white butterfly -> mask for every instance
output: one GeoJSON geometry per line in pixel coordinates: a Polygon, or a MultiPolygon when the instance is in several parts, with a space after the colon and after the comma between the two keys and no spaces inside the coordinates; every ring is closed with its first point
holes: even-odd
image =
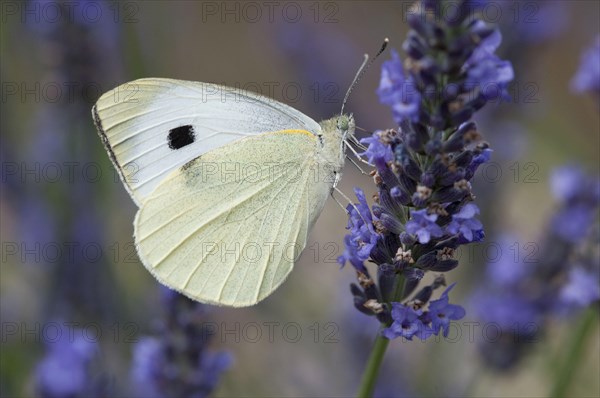
{"type": "MultiPolygon", "coordinates": [[[[102,95],[92,110],[93,118],[102,140],[129,193],[139,208],[134,223],[134,233],[138,254],[146,268],[163,284],[201,302],[239,307],[253,305],[270,295],[286,278],[307,242],[309,233],[341,175],[348,140],[354,140],[355,123],[351,115],[341,115],[319,123],[287,105],[250,92],[206,83],[152,78],[136,80],[118,87],[102,95]]],[[[365,69],[366,57],[343,103],[365,69]]],[[[378,55],[385,49],[387,38],[378,55]]]]}
{"type": "Polygon", "coordinates": [[[152,78],[133,81],[104,94],[92,109],[93,117],[101,138],[129,193],[139,208],[134,224],[137,251],[144,265],[160,282],[198,301],[220,305],[245,306],[254,304],[267,297],[284,281],[307,242],[309,232],[341,174],[344,163],[344,141],[355,133],[353,117],[342,115],[319,123],[285,104],[245,91],[204,83],[152,78]]]}

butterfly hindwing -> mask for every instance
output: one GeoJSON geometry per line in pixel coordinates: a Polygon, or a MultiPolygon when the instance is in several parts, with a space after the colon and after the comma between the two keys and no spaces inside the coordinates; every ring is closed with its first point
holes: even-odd
{"type": "Polygon", "coordinates": [[[135,236],[139,255],[145,265],[160,282],[196,300],[209,303],[236,306],[252,305],[266,297],[284,281],[307,242],[308,232],[323,208],[332,184],[320,175],[316,149],[319,140],[312,134],[302,130],[288,130],[252,136],[217,148],[172,171],[145,200],[137,214],[135,224],[135,236]]]}

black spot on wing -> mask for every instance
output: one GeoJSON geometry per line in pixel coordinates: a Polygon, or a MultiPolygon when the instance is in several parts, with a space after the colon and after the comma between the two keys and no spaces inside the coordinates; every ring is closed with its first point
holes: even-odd
{"type": "Polygon", "coordinates": [[[170,149],[176,150],[184,147],[191,144],[195,141],[195,133],[192,125],[185,125],[170,130],[168,136],[168,144],[170,149]]]}

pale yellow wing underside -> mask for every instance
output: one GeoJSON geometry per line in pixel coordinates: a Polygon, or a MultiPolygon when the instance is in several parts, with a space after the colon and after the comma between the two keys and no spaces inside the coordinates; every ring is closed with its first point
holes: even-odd
{"type": "Polygon", "coordinates": [[[143,263],[160,282],[196,300],[217,305],[246,306],[254,304],[271,294],[286,278],[307,241],[308,232],[318,217],[330,192],[331,184],[322,178],[315,178],[318,167],[316,154],[317,138],[305,130],[284,130],[245,138],[215,149],[191,161],[173,172],[151,193],[138,212],[135,221],[135,237],[139,255],[143,263]]]}

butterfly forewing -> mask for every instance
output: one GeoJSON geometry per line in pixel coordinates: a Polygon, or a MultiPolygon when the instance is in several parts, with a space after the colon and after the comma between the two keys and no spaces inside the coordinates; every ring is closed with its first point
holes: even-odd
{"type": "Polygon", "coordinates": [[[200,155],[239,139],[258,134],[289,129],[305,130],[313,134],[320,133],[320,127],[316,122],[294,109],[277,101],[242,90],[206,83],[154,78],[136,80],[118,87],[104,94],[98,101],[91,112],[103,142],[123,181],[136,204],[141,205],[150,194],[170,173],[200,155]]]}

